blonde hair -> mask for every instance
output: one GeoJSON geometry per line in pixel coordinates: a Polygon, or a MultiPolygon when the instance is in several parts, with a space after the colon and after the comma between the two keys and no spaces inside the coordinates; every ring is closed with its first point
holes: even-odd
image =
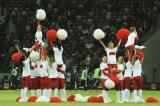
{"type": "Polygon", "coordinates": [[[136,31],[136,27],[130,27],[130,32],[132,32],[136,31]]]}
{"type": "Polygon", "coordinates": [[[123,56],[119,56],[118,59],[121,58],[123,60],[119,63],[121,64],[125,64],[124,57],[123,56]]]}

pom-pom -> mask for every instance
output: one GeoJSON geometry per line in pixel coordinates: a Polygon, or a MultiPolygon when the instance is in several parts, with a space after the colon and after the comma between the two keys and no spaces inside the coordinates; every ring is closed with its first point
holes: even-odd
{"type": "Polygon", "coordinates": [[[57,97],[50,97],[50,102],[53,103],[60,103],[61,101],[61,99],[57,97]]]}
{"type": "Polygon", "coordinates": [[[28,98],[28,102],[36,102],[36,101],[38,97],[34,96],[32,96],[28,98]]]}
{"type": "Polygon", "coordinates": [[[35,101],[38,102],[49,102],[50,100],[45,96],[41,96],[35,101]]]}
{"type": "Polygon", "coordinates": [[[157,103],[159,101],[154,97],[148,97],[146,101],[147,102],[153,103],[157,103]]]}
{"type": "Polygon", "coordinates": [[[45,20],[46,16],[46,12],[42,9],[38,9],[36,13],[36,17],[37,19],[43,21],[41,20],[45,20]]]}
{"type": "Polygon", "coordinates": [[[115,83],[111,80],[109,79],[105,81],[105,87],[109,89],[111,89],[115,87],[115,83]]]}
{"type": "Polygon", "coordinates": [[[104,101],[102,96],[100,96],[96,98],[96,102],[99,103],[103,103],[104,101]]]}
{"type": "Polygon", "coordinates": [[[96,29],[93,34],[93,37],[97,40],[99,40],[105,37],[105,33],[100,29],[96,29]]]}
{"type": "Polygon", "coordinates": [[[87,102],[94,102],[95,101],[95,97],[92,97],[88,98],[87,102]]]}
{"type": "Polygon", "coordinates": [[[110,78],[114,83],[118,83],[119,81],[119,80],[118,76],[110,76],[110,78]]]}
{"type": "Polygon", "coordinates": [[[55,41],[57,37],[57,33],[56,30],[52,29],[51,29],[47,31],[46,36],[49,41],[55,41]]]}
{"type": "Polygon", "coordinates": [[[20,51],[19,51],[15,53],[13,53],[11,58],[13,62],[19,62],[21,59],[22,55],[20,51]]]}
{"type": "Polygon", "coordinates": [[[39,58],[39,53],[36,51],[32,51],[30,54],[30,59],[34,62],[36,62],[39,58]]]}
{"type": "Polygon", "coordinates": [[[20,102],[18,101],[22,98],[20,97],[18,97],[17,99],[16,97],[16,102],[20,102]]]}
{"type": "Polygon", "coordinates": [[[80,102],[87,102],[88,97],[84,97],[80,94],[75,94],[75,101],[80,102]]]}
{"type": "Polygon", "coordinates": [[[116,34],[117,40],[121,40],[120,39],[123,41],[127,41],[129,34],[130,33],[128,29],[124,28],[121,28],[121,30],[120,28],[116,34]]]}
{"type": "Polygon", "coordinates": [[[67,99],[67,101],[71,101],[69,102],[75,101],[75,95],[70,95],[67,99]]]}
{"type": "Polygon", "coordinates": [[[66,30],[62,29],[60,29],[57,31],[57,35],[58,39],[63,40],[65,40],[68,36],[68,32],[67,34],[66,30]]]}

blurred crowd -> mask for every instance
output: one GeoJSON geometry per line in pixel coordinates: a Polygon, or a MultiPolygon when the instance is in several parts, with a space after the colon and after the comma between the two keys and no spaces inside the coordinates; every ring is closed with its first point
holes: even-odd
{"type": "MultiPolygon", "coordinates": [[[[4,16],[4,21],[0,21],[0,71],[9,71],[13,64],[10,61],[10,55],[15,49],[14,45],[17,43],[22,47],[31,47],[34,43],[34,37],[36,30],[36,20],[35,15],[37,9],[41,8],[45,10],[47,14],[47,18],[41,22],[43,26],[44,37],[45,39],[45,33],[48,29],[52,28],[57,29],[62,28],[67,30],[69,37],[63,43],[64,49],[64,57],[63,57],[68,68],[72,68],[73,64],[78,64],[79,70],[85,65],[89,65],[91,71],[96,68],[96,67],[99,62],[99,57],[105,53],[99,43],[99,42],[94,39],[92,35],[93,31],[97,28],[99,28],[106,32],[106,36],[104,40],[106,44],[108,42],[111,40],[116,44],[117,43],[116,38],[116,33],[119,28],[124,27],[129,28],[130,26],[134,26],[137,28],[140,39],[139,44],[143,43],[143,37],[147,31],[151,28],[155,27],[158,19],[158,15],[160,10],[160,0],[0,0],[1,10],[0,16],[4,16]]],[[[123,55],[123,50],[120,50],[118,54],[123,55]]]]}

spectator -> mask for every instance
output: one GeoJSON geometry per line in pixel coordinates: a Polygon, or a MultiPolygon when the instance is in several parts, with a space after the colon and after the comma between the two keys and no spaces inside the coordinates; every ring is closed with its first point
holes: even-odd
{"type": "Polygon", "coordinates": [[[18,85],[18,80],[17,82],[18,78],[18,69],[19,71],[18,67],[16,67],[12,70],[11,74],[10,87],[12,89],[17,89],[18,85]]]}
{"type": "Polygon", "coordinates": [[[86,91],[87,89],[87,83],[88,73],[89,67],[84,67],[86,68],[82,71],[81,78],[81,83],[82,85],[84,90],[86,91]]]}

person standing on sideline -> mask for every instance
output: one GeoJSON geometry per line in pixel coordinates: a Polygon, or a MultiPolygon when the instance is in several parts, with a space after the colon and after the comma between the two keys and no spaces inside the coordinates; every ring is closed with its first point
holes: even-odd
{"type": "Polygon", "coordinates": [[[87,90],[87,83],[88,71],[89,68],[87,66],[82,72],[81,78],[81,82],[83,86],[85,91],[87,90]]]}
{"type": "Polygon", "coordinates": [[[97,67],[94,71],[94,82],[93,89],[98,89],[100,80],[101,73],[100,68],[97,67]]]}

